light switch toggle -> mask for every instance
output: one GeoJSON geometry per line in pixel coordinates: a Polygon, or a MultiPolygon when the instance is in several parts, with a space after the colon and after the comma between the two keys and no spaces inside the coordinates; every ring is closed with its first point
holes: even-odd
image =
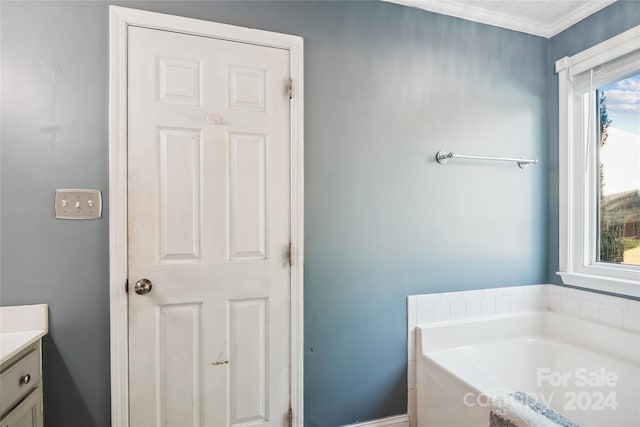
{"type": "Polygon", "coordinates": [[[61,219],[96,219],[101,218],[102,208],[102,198],[100,190],[82,189],[57,189],[55,195],[54,206],[56,218],[61,219]]]}

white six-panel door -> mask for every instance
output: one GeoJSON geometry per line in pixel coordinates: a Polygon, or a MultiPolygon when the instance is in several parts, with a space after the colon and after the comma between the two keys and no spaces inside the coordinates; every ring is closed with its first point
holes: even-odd
{"type": "Polygon", "coordinates": [[[289,77],[289,51],[267,47],[151,29],[130,27],[128,37],[128,123],[129,351],[130,423],[132,427],[179,426],[285,425],[290,401],[290,268],[287,257],[290,238],[290,172],[289,97],[286,89],[289,77]],[[146,278],[152,283],[151,291],[141,296],[134,291],[135,282],[146,278]]]}

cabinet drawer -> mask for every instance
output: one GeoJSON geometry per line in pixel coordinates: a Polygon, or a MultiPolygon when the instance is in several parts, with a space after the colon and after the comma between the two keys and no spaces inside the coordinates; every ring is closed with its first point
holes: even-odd
{"type": "Polygon", "coordinates": [[[0,409],[0,415],[5,413],[10,407],[16,403],[30,390],[39,382],[41,374],[40,371],[40,354],[38,350],[33,350],[9,367],[0,374],[0,409]]]}

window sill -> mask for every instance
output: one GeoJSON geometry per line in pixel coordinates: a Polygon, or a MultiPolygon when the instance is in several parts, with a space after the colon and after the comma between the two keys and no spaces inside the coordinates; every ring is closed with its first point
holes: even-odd
{"type": "Polygon", "coordinates": [[[640,280],[629,280],[613,278],[604,276],[564,272],[556,272],[562,279],[563,284],[602,291],[617,294],[639,298],[640,296],[640,280]]]}

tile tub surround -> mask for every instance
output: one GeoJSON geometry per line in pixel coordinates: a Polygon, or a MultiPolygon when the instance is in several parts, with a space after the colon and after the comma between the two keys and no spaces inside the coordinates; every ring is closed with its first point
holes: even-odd
{"type": "Polygon", "coordinates": [[[550,304],[550,310],[570,315],[594,322],[631,331],[640,332],[640,300],[633,300],[560,286],[550,285],[548,289],[550,304]]]}
{"type": "Polygon", "coordinates": [[[416,359],[415,336],[416,324],[443,322],[502,314],[536,310],[549,310],[570,315],[589,321],[632,331],[640,332],[640,301],[606,295],[550,284],[519,286],[467,291],[407,296],[408,332],[407,340],[408,370],[408,413],[411,427],[416,425],[416,359]]]}

